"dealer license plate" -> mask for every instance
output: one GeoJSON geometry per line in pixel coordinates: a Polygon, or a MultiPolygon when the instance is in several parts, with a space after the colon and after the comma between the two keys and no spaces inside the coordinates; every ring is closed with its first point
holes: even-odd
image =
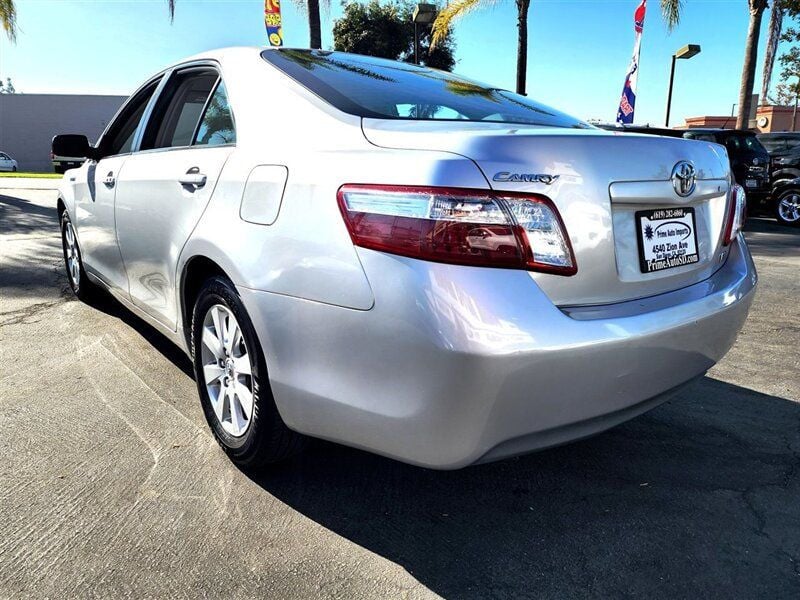
{"type": "Polygon", "coordinates": [[[695,263],[699,261],[695,223],[694,207],[682,207],[637,211],[636,216],[640,266],[642,273],[650,273],[695,263]]]}

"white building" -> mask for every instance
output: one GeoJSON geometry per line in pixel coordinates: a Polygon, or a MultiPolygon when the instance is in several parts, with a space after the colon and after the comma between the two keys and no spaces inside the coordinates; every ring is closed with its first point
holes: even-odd
{"type": "Polygon", "coordinates": [[[51,141],[54,135],[62,133],[77,133],[86,135],[92,142],[97,139],[126,98],[125,96],[53,94],[0,94],[0,151],[6,152],[19,163],[19,170],[49,172],[53,171],[50,159],[51,141]]]}

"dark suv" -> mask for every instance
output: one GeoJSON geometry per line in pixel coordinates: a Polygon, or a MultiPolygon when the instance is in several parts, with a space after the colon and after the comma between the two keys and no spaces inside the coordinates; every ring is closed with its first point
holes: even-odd
{"type": "Polygon", "coordinates": [[[692,139],[717,143],[726,147],[732,171],[737,182],[745,188],[749,204],[754,208],[767,202],[770,196],[770,156],[753,132],[742,130],[716,129],[695,129],[683,130],[634,125],[607,125],[603,124],[598,127],[609,130],[692,139]]]}
{"type": "Polygon", "coordinates": [[[719,129],[697,129],[681,130],[635,125],[620,125],[602,124],[598,127],[609,130],[684,138],[720,143],[726,147],[734,177],[746,190],[749,209],[754,213],[756,209],[772,211],[779,222],[789,225],[800,226],[800,134],[765,134],[757,135],[751,131],[719,129]],[[768,150],[759,140],[764,138],[771,139],[782,135],[783,141],[768,142],[768,148],[774,147],[792,157],[778,163],[768,150]],[[790,141],[797,145],[791,150],[790,141]]]}
{"type": "Polygon", "coordinates": [[[766,206],[771,195],[770,174],[770,155],[753,132],[742,130],[712,129],[689,129],[684,132],[685,138],[718,143],[724,145],[727,149],[731,166],[736,182],[743,186],[746,191],[748,202],[751,208],[761,208],[766,206]]]}

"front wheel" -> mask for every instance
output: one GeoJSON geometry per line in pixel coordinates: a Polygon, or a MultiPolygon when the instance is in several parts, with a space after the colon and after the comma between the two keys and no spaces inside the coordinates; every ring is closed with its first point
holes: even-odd
{"type": "Polygon", "coordinates": [[[195,377],[205,416],[218,442],[234,463],[244,468],[258,468],[287,458],[299,450],[303,442],[302,436],[288,429],[280,417],[271,392],[264,355],[250,319],[234,286],[225,278],[215,277],[208,280],[201,289],[194,307],[192,323],[192,343],[195,377]]]}
{"type": "Polygon", "coordinates": [[[780,194],[775,203],[775,215],[777,220],[782,224],[795,227],[800,226],[800,189],[791,189],[780,194]]]}
{"type": "Polygon", "coordinates": [[[77,237],[73,226],[66,211],[65,210],[61,217],[62,246],[65,265],[70,286],[72,290],[79,299],[85,302],[89,301],[96,295],[97,287],[88,278],[84,269],[77,237]]]}

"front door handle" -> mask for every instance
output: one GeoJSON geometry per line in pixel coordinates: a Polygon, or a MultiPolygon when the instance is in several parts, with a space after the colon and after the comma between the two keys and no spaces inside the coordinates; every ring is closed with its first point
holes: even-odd
{"type": "Polygon", "coordinates": [[[106,177],[103,181],[104,185],[109,188],[113,188],[115,184],[115,179],[113,175],[113,172],[109,172],[106,177]]]}
{"type": "Polygon", "coordinates": [[[183,175],[177,181],[183,186],[191,187],[195,189],[201,188],[206,184],[207,176],[199,171],[199,167],[192,167],[183,175]]]}

